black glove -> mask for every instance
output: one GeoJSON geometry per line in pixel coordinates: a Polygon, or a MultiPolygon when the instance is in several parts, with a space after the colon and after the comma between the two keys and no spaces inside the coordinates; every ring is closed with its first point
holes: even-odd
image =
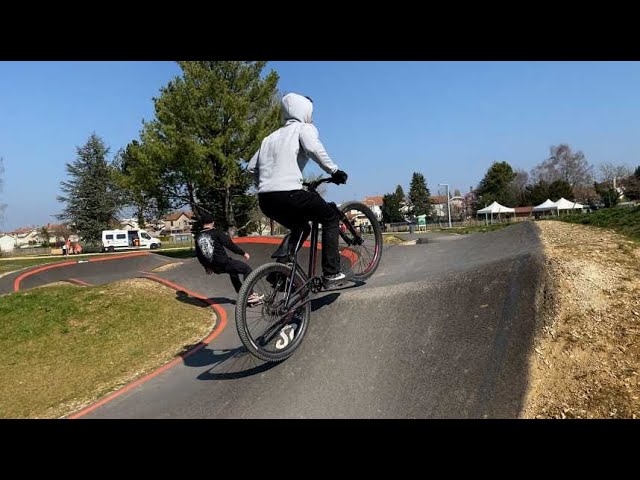
{"type": "Polygon", "coordinates": [[[338,170],[332,174],[332,181],[336,184],[345,184],[348,178],[348,177],[347,173],[341,170],[338,170]]]}

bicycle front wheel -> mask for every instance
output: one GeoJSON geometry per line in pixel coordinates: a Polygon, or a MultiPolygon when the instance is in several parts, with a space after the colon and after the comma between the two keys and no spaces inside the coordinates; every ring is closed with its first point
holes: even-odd
{"type": "Polygon", "coordinates": [[[350,267],[354,274],[353,279],[359,281],[369,278],[379,266],[382,254],[382,233],[380,225],[374,213],[364,204],[357,202],[346,202],[340,206],[342,216],[339,226],[339,254],[350,262],[350,267]]]}
{"type": "Polygon", "coordinates": [[[292,279],[293,269],[289,265],[280,263],[268,263],[257,268],[248,276],[241,287],[236,305],[236,325],[239,336],[243,344],[252,355],[267,362],[279,362],[291,356],[302,341],[306,333],[311,312],[311,304],[308,300],[309,290],[306,285],[306,276],[298,269],[291,291],[290,308],[285,308],[285,299],[292,279]],[[259,302],[250,303],[250,299],[260,298],[259,302]]]}

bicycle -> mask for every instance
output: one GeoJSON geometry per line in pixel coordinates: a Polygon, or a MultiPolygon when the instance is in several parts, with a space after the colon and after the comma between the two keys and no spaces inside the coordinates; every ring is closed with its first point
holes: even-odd
{"type": "MultiPolygon", "coordinates": [[[[266,362],[280,362],[291,356],[304,339],[310,319],[312,295],[323,290],[322,278],[316,274],[319,232],[318,222],[311,222],[311,227],[294,240],[289,233],[272,256],[280,261],[263,264],[254,270],[245,280],[239,292],[235,310],[237,331],[243,344],[252,355],[266,362]],[[308,234],[309,236],[309,266],[306,274],[298,262],[298,255],[308,234]],[[252,292],[264,296],[262,302],[254,306],[249,306],[246,301],[252,292]]],[[[339,213],[339,249],[342,272],[348,268],[350,281],[362,281],[370,277],[378,267],[382,254],[382,232],[377,218],[369,208],[360,202],[347,202],[338,208],[334,203],[329,203],[339,213]],[[361,233],[355,224],[359,219],[361,226],[365,218],[373,229],[371,234],[361,233]]],[[[331,176],[303,184],[312,193],[323,183],[332,181],[331,176]]]]}

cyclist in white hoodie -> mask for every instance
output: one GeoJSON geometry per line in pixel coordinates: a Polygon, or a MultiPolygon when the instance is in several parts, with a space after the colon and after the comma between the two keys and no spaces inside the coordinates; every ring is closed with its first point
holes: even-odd
{"type": "Polygon", "coordinates": [[[264,138],[259,149],[249,162],[248,170],[255,175],[260,207],[264,214],[291,230],[291,238],[297,241],[300,236],[306,237],[308,233],[308,221],[315,221],[322,224],[322,263],[324,284],[325,288],[339,285],[347,277],[340,270],[340,258],[338,250],[338,226],[339,218],[335,208],[330,205],[316,192],[309,192],[302,189],[303,178],[302,171],[311,157],[326,172],[332,175],[334,183],[345,184],[349,176],[333,162],[320,141],[318,131],[312,123],[313,104],[310,98],[290,92],[282,98],[282,107],[285,125],[264,138]]]}

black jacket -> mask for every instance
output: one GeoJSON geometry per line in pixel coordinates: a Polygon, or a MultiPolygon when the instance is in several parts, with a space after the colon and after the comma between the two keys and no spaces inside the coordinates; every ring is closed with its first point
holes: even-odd
{"type": "Polygon", "coordinates": [[[246,253],[241,248],[234,244],[230,237],[223,231],[218,229],[211,229],[207,230],[203,230],[195,236],[196,255],[201,264],[206,268],[216,269],[216,267],[224,266],[230,259],[226,252],[225,247],[231,251],[239,255],[243,255],[246,253]]]}

